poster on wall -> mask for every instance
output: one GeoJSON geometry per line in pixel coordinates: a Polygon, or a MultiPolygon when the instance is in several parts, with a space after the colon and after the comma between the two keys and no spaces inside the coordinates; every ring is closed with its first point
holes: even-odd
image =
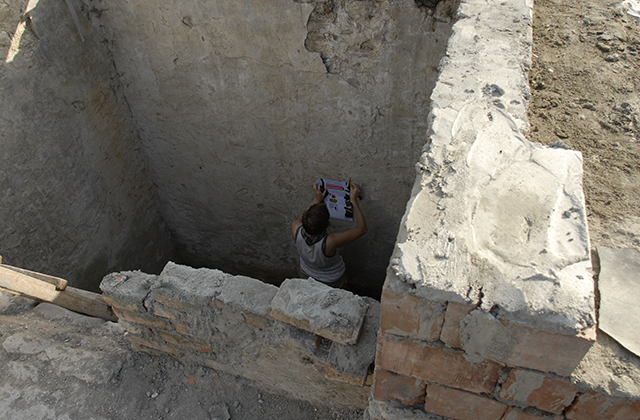
{"type": "Polygon", "coordinates": [[[320,178],[315,182],[328,192],[324,200],[330,213],[330,217],[334,219],[353,221],[353,206],[350,197],[350,183],[348,182],[337,181],[320,178]]]}

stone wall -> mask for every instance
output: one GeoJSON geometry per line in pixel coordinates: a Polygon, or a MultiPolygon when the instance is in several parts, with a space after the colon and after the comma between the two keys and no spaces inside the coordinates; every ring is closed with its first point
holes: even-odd
{"type": "Polygon", "coordinates": [[[173,248],[159,213],[144,157],[137,142],[137,133],[108,50],[80,10],[76,9],[80,32],[65,1],[25,1],[1,0],[0,5],[0,170],[2,197],[0,204],[0,253],[5,263],[66,278],[74,286],[95,290],[104,275],[116,269],[140,268],[157,273],[167,261],[173,248]]]}
{"type": "Polygon", "coordinates": [[[457,420],[614,419],[637,419],[640,415],[640,390],[631,384],[637,376],[638,358],[603,335],[596,341],[596,318],[594,284],[582,184],[582,158],[578,152],[528,143],[521,133],[528,128],[525,109],[529,94],[526,72],[530,64],[532,5],[524,0],[501,2],[463,1],[432,98],[429,140],[419,164],[417,180],[402,223],[383,289],[373,390],[367,418],[376,420],[453,418],[457,420]]]}
{"type": "Polygon", "coordinates": [[[106,300],[111,304],[134,349],[152,354],[170,355],[184,362],[196,363],[250,379],[267,391],[281,393],[316,404],[350,408],[365,408],[370,391],[371,369],[375,353],[376,334],[379,328],[379,303],[371,298],[362,298],[343,290],[333,289],[312,280],[293,279],[285,281],[280,288],[251,278],[226,274],[218,270],[196,269],[169,263],[159,276],[135,272],[116,273],[105,277],[101,285],[106,300]]]}
{"type": "MultiPolygon", "coordinates": [[[[435,11],[417,6],[414,0],[388,1],[362,1],[226,0],[169,2],[158,0],[135,2],[92,0],[90,16],[104,33],[104,40],[112,54],[160,196],[161,208],[184,261],[193,266],[205,266],[278,283],[296,273],[297,255],[288,227],[313,199],[310,186],[318,177],[361,182],[364,196],[363,209],[369,222],[369,233],[343,251],[354,286],[362,293],[379,296],[385,271],[414,177],[414,166],[425,138],[430,93],[437,76],[437,67],[445,50],[456,0],[447,0],[435,11]]],[[[335,222],[336,229],[348,229],[352,224],[335,222]]]]}

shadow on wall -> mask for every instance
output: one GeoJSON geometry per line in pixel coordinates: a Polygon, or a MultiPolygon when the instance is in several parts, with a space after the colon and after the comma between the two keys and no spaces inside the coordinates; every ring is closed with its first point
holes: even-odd
{"type": "MultiPolygon", "coordinates": [[[[309,185],[318,177],[359,182],[366,196],[363,207],[369,226],[369,233],[343,250],[353,292],[379,298],[400,223],[415,177],[415,167],[426,139],[431,92],[438,77],[438,65],[445,52],[458,1],[441,1],[436,8],[418,7],[415,1],[355,1],[274,3],[270,0],[252,2],[219,0],[215,10],[204,4],[200,14],[210,17],[225,13],[225,21],[237,21],[237,27],[216,27],[190,10],[162,14],[172,33],[162,40],[148,34],[141,23],[153,21],[148,9],[114,4],[100,19],[114,41],[113,57],[124,75],[128,101],[141,130],[141,138],[159,194],[162,209],[184,264],[196,267],[216,268],[235,275],[244,274],[275,285],[297,274],[297,254],[288,226],[312,200],[309,185]],[[170,46],[158,56],[159,45],[170,46]]],[[[171,11],[172,6],[162,3],[160,9],[171,11]]],[[[335,222],[336,231],[349,227],[335,222]]]]}
{"type": "Polygon", "coordinates": [[[138,269],[158,273],[172,256],[173,244],[158,211],[158,206],[139,141],[112,59],[98,32],[87,18],[85,4],[78,8],[80,2],[59,2],[6,0],[0,4],[0,80],[2,103],[0,114],[0,182],[3,194],[0,206],[0,251],[5,263],[67,279],[70,285],[96,291],[103,276],[115,270],[138,269]],[[69,5],[76,7],[74,17],[69,5]]]}

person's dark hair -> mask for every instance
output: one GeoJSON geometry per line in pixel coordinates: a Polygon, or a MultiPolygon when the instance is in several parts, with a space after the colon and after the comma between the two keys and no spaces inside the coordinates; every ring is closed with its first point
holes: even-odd
{"type": "Polygon", "coordinates": [[[324,202],[323,203],[315,204],[309,207],[302,216],[302,223],[305,230],[309,235],[316,235],[322,233],[329,226],[330,213],[324,202]]]}

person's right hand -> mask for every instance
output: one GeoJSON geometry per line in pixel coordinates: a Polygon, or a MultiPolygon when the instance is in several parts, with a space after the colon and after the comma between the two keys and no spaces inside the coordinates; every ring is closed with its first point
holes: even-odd
{"type": "Polygon", "coordinates": [[[327,193],[326,189],[322,189],[322,187],[320,183],[315,183],[311,186],[314,192],[314,203],[319,204],[317,203],[321,203],[324,199],[327,193]]]}
{"type": "Polygon", "coordinates": [[[351,201],[354,202],[360,197],[361,193],[360,188],[354,183],[350,182],[350,193],[351,201]]]}

